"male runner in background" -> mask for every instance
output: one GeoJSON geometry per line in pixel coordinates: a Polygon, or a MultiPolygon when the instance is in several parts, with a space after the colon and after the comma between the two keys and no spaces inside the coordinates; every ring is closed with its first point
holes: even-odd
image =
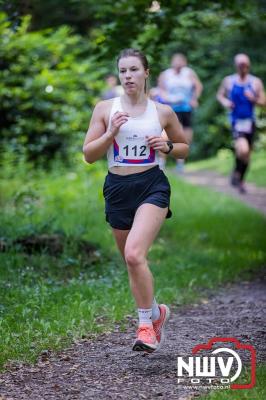
{"type": "Polygon", "coordinates": [[[239,189],[240,193],[245,193],[244,178],[246,172],[249,164],[251,151],[254,140],[255,128],[255,116],[254,109],[255,105],[262,106],[266,104],[266,99],[262,81],[256,76],[249,74],[250,66],[250,58],[245,54],[237,54],[234,59],[236,69],[236,73],[228,76],[224,78],[217,93],[217,100],[226,108],[230,111],[230,119],[234,141],[235,155],[235,166],[231,178],[231,184],[239,189]]]}

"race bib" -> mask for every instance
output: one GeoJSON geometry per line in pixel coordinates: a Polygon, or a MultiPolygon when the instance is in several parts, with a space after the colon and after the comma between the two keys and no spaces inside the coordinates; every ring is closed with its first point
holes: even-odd
{"type": "Polygon", "coordinates": [[[251,133],[252,131],[253,124],[253,120],[251,119],[238,119],[237,121],[236,119],[235,125],[234,127],[235,131],[242,133],[251,133]]]}
{"type": "Polygon", "coordinates": [[[136,134],[131,135],[133,136],[121,137],[118,142],[115,138],[113,142],[114,156],[114,161],[124,164],[134,164],[153,163],[155,160],[155,150],[147,145],[146,140],[143,136],[139,136],[136,134]]]}

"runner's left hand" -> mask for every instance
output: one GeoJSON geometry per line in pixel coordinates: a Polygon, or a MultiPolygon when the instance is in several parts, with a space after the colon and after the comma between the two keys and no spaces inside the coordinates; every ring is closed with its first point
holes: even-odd
{"type": "Polygon", "coordinates": [[[198,100],[194,98],[192,98],[190,102],[191,107],[193,108],[197,108],[198,106],[198,100]]]}
{"type": "Polygon", "coordinates": [[[169,149],[169,147],[166,142],[162,137],[154,136],[148,136],[150,137],[146,137],[146,139],[148,146],[153,148],[155,150],[159,150],[163,152],[167,152],[169,149]]]}
{"type": "Polygon", "coordinates": [[[245,89],[244,94],[248,99],[249,100],[253,103],[257,102],[256,101],[256,98],[252,91],[250,90],[246,90],[245,89]]]}

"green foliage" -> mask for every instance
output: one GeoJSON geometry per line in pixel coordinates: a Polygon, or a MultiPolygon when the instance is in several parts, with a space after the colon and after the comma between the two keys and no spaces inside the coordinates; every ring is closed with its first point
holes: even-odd
{"type": "Polygon", "coordinates": [[[16,25],[19,16],[32,15],[31,25],[30,26],[31,30],[37,30],[44,29],[48,27],[57,27],[66,24],[74,28],[76,32],[86,34],[90,28],[98,24],[100,11],[105,9],[105,15],[114,8],[114,3],[109,0],[101,0],[100,2],[96,2],[93,0],[46,0],[45,2],[41,0],[31,0],[30,2],[26,0],[3,0],[4,5],[3,9],[8,13],[10,20],[16,25]]]}
{"type": "MultiPolygon", "coordinates": [[[[226,113],[216,100],[216,92],[223,77],[233,72],[233,56],[239,52],[245,52],[251,56],[253,73],[266,80],[264,41],[266,33],[266,11],[264,2],[257,0],[251,2],[233,1],[222,1],[160,0],[160,7],[152,7],[152,0],[119,0],[115,2],[108,0],[101,1],[83,0],[79,2],[52,0],[44,2],[37,0],[30,2],[13,0],[4,6],[9,16],[1,15],[1,32],[2,40],[0,45],[1,71],[0,99],[3,105],[2,120],[4,125],[3,138],[15,150],[25,145],[32,159],[43,157],[51,158],[59,152],[65,159],[75,144],[81,145],[87,126],[91,109],[103,86],[103,77],[106,72],[116,72],[115,58],[122,48],[134,46],[142,49],[148,56],[151,68],[151,86],[156,85],[156,78],[161,71],[169,66],[171,55],[176,51],[186,53],[190,67],[195,69],[204,85],[204,89],[199,108],[195,111],[194,122],[195,139],[190,152],[191,159],[210,156],[223,147],[231,148],[231,133],[226,113]],[[19,18],[24,14],[31,14],[33,19],[19,18]]],[[[266,121],[265,113],[258,112],[259,132],[265,133],[266,121]]]]}
{"type": "Polygon", "coordinates": [[[56,30],[48,29],[44,31],[28,32],[30,17],[24,17],[20,25],[13,29],[5,14],[0,14],[0,57],[1,61],[0,82],[1,120],[2,128],[1,143],[4,148],[7,146],[16,153],[25,151],[30,160],[37,160],[46,163],[58,153],[63,158],[70,157],[82,144],[90,115],[92,105],[102,85],[101,81],[98,79],[100,72],[95,66],[93,60],[88,57],[89,47],[88,43],[78,35],[74,35],[68,27],[62,26],[56,30]]]}

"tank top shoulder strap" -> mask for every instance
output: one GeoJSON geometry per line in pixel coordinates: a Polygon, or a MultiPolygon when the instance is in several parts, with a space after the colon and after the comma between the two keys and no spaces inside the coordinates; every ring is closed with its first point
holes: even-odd
{"type": "Polygon", "coordinates": [[[251,88],[254,82],[254,78],[256,78],[252,75],[248,75],[248,77],[247,81],[243,84],[239,83],[237,74],[232,74],[234,75],[229,76],[230,88],[233,88],[234,85],[242,86],[246,87],[250,86],[251,88]]]}
{"type": "Polygon", "coordinates": [[[117,111],[121,111],[122,107],[121,109],[121,102],[120,97],[115,97],[113,100],[113,101],[110,114],[111,115],[117,111]]]}
{"type": "Polygon", "coordinates": [[[116,111],[120,111],[122,110],[121,105],[120,97],[115,97],[113,100],[111,109],[109,117],[109,124],[110,126],[111,119],[114,114],[116,111]]]}
{"type": "Polygon", "coordinates": [[[237,75],[235,74],[231,75],[229,75],[228,78],[227,89],[226,89],[229,96],[229,98],[232,94],[232,92],[235,86],[237,86],[237,75]]]}
{"type": "Polygon", "coordinates": [[[156,112],[157,114],[157,111],[156,106],[154,101],[153,101],[149,98],[147,98],[147,106],[145,115],[146,114],[154,114],[156,112]]]}
{"type": "Polygon", "coordinates": [[[255,86],[254,85],[255,80],[255,76],[250,74],[249,73],[248,78],[247,84],[251,87],[255,86]]]}
{"type": "Polygon", "coordinates": [[[237,85],[237,75],[235,74],[231,75],[230,74],[229,79],[230,87],[232,88],[236,83],[237,85]]]}
{"type": "Polygon", "coordinates": [[[158,112],[155,101],[152,100],[148,98],[148,103],[146,113],[145,113],[147,118],[155,120],[160,126],[161,128],[161,125],[158,112]]]}

